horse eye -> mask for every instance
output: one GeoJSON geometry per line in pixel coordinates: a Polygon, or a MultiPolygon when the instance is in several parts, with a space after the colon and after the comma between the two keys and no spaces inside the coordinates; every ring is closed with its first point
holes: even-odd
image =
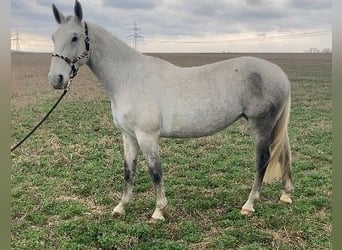
{"type": "Polygon", "coordinates": [[[77,37],[73,37],[72,40],[72,42],[77,42],[78,38],[77,37]]]}

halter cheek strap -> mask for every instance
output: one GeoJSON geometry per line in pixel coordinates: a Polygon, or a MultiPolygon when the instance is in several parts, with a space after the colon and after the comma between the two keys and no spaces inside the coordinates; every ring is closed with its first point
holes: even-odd
{"type": "Polygon", "coordinates": [[[89,36],[87,23],[85,21],[84,25],[85,23],[85,49],[86,49],[82,54],[71,60],[71,59],[65,56],[54,53],[53,52],[52,57],[57,57],[62,59],[71,67],[70,78],[71,79],[72,79],[77,75],[79,68],[76,67],[76,63],[80,60],[84,58],[89,56],[90,45],[90,41],[89,36]]]}

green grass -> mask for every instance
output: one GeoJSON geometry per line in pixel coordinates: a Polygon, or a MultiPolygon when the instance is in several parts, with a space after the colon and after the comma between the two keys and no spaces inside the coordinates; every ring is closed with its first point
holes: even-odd
{"type": "MultiPolygon", "coordinates": [[[[250,217],[241,217],[239,210],[246,200],[251,187],[254,173],[254,149],[246,121],[240,121],[227,129],[211,137],[182,140],[161,139],[162,155],[166,194],[169,202],[166,212],[166,222],[154,224],[148,223],[155,204],[153,189],[143,156],[139,158],[134,200],[128,208],[123,218],[111,217],[111,211],[120,199],[123,183],[123,152],[120,132],[113,127],[109,101],[104,98],[95,102],[70,101],[62,103],[49,119],[25,144],[12,154],[12,201],[12,249],[331,249],[332,211],[332,127],[331,64],[300,64],[291,62],[283,66],[292,83],[292,106],[289,132],[293,157],[293,177],[295,184],[292,205],[278,204],[281,185],[277,183],[262,187],[262,201],[256,205],[256,212],[250,217]]],[[[12,112],[12,133],[13,143],[23,136],[50,107],[51,100],[12,112]]]]}

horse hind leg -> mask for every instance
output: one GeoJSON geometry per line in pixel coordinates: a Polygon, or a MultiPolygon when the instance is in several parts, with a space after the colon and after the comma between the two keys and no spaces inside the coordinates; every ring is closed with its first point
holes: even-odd
{"type": "Polygon", "coordinates": [[[280,197],[280,202],[290,204],[292,203],[292,199],[290,198],[290,194],[293,189],[290,166],[291,162],[291,155],[288,136],[285,142],[285,143],[283,151],[280,158],[280,162],[283,164],[285,171],[283,171],[282,178],[282,184],[283,188],[282,193],[280,197]]]}
{"type": "MultiPolygon", "coordinates": [[[[276,169],[275,173],[279,173],[278,176],[276,174],[275,177],[281,176],[283,189],[280,198],[280,202],[287,203],[292,203],[290,196],[290,194],[293,188],[291,176],[291,153],[289,140],[288,133],[288,126],[290,107],[290,97],[281,112],[280,116],[275,125],[272,133],[273,139],[272,137],[273,142],[271,148],[271,158],[268,165],[267,170],[272,169],[276,169]]],[[[272,182],[272,179],[267,177],[272,177],[272,174],[268,174],[269,171],[266,172],[265,182],[272,182]]],[[[273,178],[274,179],[278,178],[273,178]]]]}
{"type": "Polygon", "coordinates": [[[271,128],[267,130],[267,123],[263,126],[259,125],[252,121],[250,121],[251,127],[253,133],[255,138],[256,150],[256,161],[255,165],[256,169],[256,173],[254,178],[254,182],[247,201],[243,206],[241,210],[241,215],[249,215],[256,210],[254,210],[254,203],[260,199],[260,190],[261,186],[265,173],[266,169],[270,156],[269,148],[271,144],[271,128]]]}
{"type": "Polygon", "coordinates": [[[293,189],[291,177],[291,156],[289,140],[287,128],[288,124],[290,105],[290,98],[287,104],[281,112],[278,120],[274,122],[274,112],[268,113],[270,114],[262,119],[251,119],[250,121],[252,132],[254,133],[256,142],[256,165],[257,171],[252,190],[247,201],[242,208],[241,213],[246,215],[254,211],[254,203],[259,197],[259,192],[262,181],[269,183],[277,179],[281,176],[283,187],[282,194],[280,198],[280,202],[291,203],[290,193],[293,189]]]}
{"type": "Polygon", "coordinates": [[[124,188],[121,199],[119,203],[114,209],[112,213],[114,215],[119,216],[124,214],[125,212],[125,208],[131,200],[132,198],[134,182],[134,177],[136,172],[137,158],[140,150],[137,142],[134,138],[127,136],[123,135],[124,155],[125,160],[124,161],[124,188]]]}

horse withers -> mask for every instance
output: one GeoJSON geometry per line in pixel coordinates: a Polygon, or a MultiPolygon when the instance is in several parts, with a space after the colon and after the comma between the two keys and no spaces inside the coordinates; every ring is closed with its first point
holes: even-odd
{"type": "Polygon", "coordinates": [[[290,193],[292,189],[291,172],[291,157],[288,133],[288,124],[290,109],[290,83],[284,72],[276,64],[253,57],[241,57],[197,67],[181,68],[160,59],[140,54],[99,26],[84,21],[81,5],[77,0],[74,7],[74,16],[64,16],[53,4],[53,15],[60,26],[53,35],[54,49],[49,76],[50,82],[55,89],[66,88],[81,66],[87,64],[106,90],[111,101],[111,106],[114,123],[122,132],[124,148],[124,188],[121,200],[112,213],[121,215],[132,198],[133,185],[138,155],[141,151],[147,160],[150,174],[156,191],[156,207],[151,219],[164,220],[163,211],[167,204],[164,188],[158,137],[179,138],[187,138],[207,136],[222,130],[242,117],[248,120],[252,136],[255,142],[256,162],[256,172],[253,185],[247,201],[242,207],[241,212],[245,216],[254,212],[254,204],[259,198],[259,193],[262,181],[269,182],[280,177],[282,181],[282,193],[279,199],[286,203],[291,203],[290,193]]]}

